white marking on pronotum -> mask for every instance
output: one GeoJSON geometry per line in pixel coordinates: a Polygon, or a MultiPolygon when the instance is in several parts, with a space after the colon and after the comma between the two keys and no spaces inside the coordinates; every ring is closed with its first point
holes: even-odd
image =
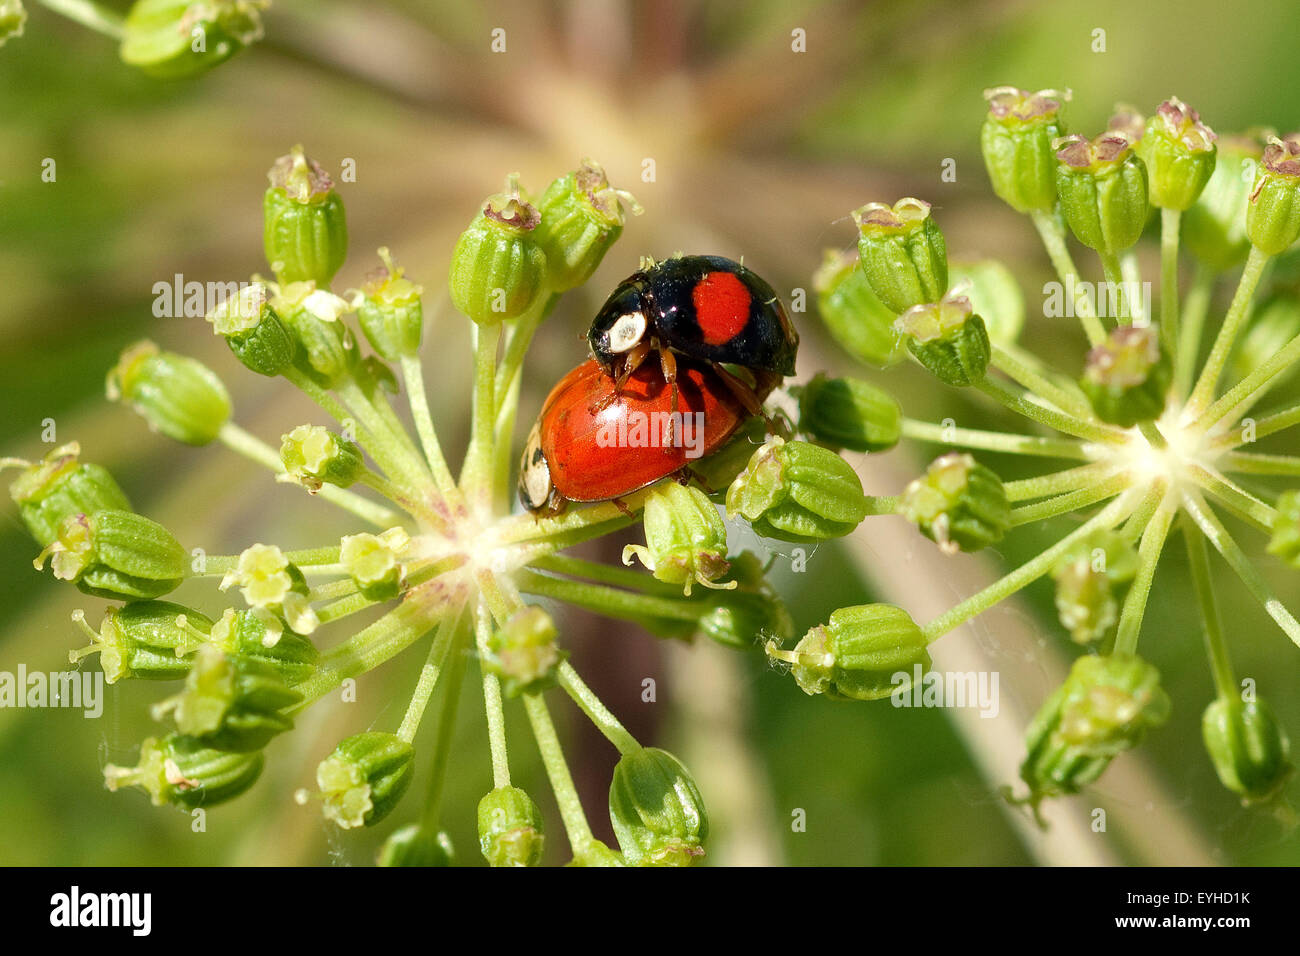
{"type": "Polygon", "coordinates": [[[619,317],[610,329],[608,335],[609,350],[617,355],[628,351],[640,343],[645,333],[647,326],[647,321],[643,313],[638,311],[624,314],[619,317]]]}

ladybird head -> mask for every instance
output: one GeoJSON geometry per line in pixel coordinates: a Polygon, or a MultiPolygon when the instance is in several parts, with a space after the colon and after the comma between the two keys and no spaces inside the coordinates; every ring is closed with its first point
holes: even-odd
{"type": "Polygon", "coordinates": [[[642,343],[651,332],[651,318],[649,306],[644,295],[644,284],[637,275],[620,284],[599,311],[588,332],[588,339],[593,357],[607,371],[611,371],[619,357],[626,355],[642,343]]]}

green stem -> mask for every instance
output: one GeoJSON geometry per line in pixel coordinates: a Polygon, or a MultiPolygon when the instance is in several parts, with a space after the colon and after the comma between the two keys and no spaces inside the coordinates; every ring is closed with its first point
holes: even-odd
{"type": "Polygon", "coordinates": [[[425,662],[422,668],[410,702],[396,735],[409,743],[413,741],[417,733],[427,706],[436,688],[454,640],[458,633],[462,615],[458,612],[445,617],[439,624],[425,662]]]}
{"type": "Polygon", "coordinates": [[[1131,324],[1133,310],[1128,300],[1128,296],[1118,255],[1111,253],[1098,252],[1101,262],[1105,281],[1111,289],[1117,290],[1117,297],[1119,304],[1119,324],[1131,324]]]}
{"type": "Polygon", "coordinates": [[[992,378],[986,377],[975,383],[975,387],[1018,414],[1045,425],[1057,431],[1090,441],[1116,443],[1125,439],[1124,433],[1118,430],[1084,421],[1067,414],[1030,402],[1002,383],[992,378]]]}
{"type": "Polygon", "coordinates": [[[1221,457],[1220,463],[1224,470],[1247,474],[1296,476],[1300,474],[1300,458],[1291,456],[1240,452],[1229,452],[1221,457]]]}
{"type": "Polygon", "coordinates": [[[496,356],[502,336],[502,323],[476,327],[474,382],[471,440],[461,474],[460,487],[481,512],[490,508],[491,482],[494,447],[496,412],[495,377],[496,373],[496,356]]]}
{"type": "Polygon", "coordinates": [[[1203,330],[1217,276],[1215,271],[1199,261],[1195,267],[1191,286],[1180,314],[1173,389],[1179,400],[1185,397],[1192,385],[1203,330]]]}
{"type": "Polygon", "coordinates": [[[931,621],[922,629],[927,641],[931,642],[971,618],[990,608],[1050,571],[1057,561],[1078,542],[1098,530],[1111,528],[1125,517],[1134,507],[1134,499],[1141,489],[1130,489],[1087,522],[1035,557],[1001,579],[931,621]]]}
{"type": "Polygon", "coordinates": [[[85,27],[117,40],[121,40],[124,34],[124,19],[119,13],[91,0],[36,0],[43,6],[85,27]]]}
{"type": "Polygon", "coordinates": [[[1237,686],[1223,632],[1214,592],[1213,579],[1204,536],[1194,522],[1184,513],[1181,523],[1188,555],[1192,579],[1201,609],[1205,630],[1205,641],[1217,694],[1220,699],[1231,699],[1237,692],[1237,686]]]}
{"type": "Polygon", "coordinates": [[[493,775],[494,788],[503,788],[511,785],[503,703],[500,681],[497,675],[488,670],[485,662],[489,659],[489,642],[492,626],[490,613],[485,602],[481,599],[475,611],[476,645],[480,662],[493,775]]]}
{"type": "Polygon", "coordinates": [[[1004,487],[1009,501],[1014,502],[1031,500],[1074,490],[1088,485],[1095,479],[1111,472],[1115,466],[1109,462],[1096,462],[1052,473],[1029,478],[1006,482],[1004,487]]]}
{"type": "Polygon", "coordinates": [[[1135,251],[1131,249],[1124,253],[1120,260],[1121,273],[1124,284],[1125,296],[1130,289],[1138,295],[1137,299],[1129,301],[1131,311],[1134,324],[1145,324],[1149,322],[1149,317],[1144,306],[1142,293],[1143,287],[1138,259],[1135,251]]]}
{"type": "Polygon", "coordinates": [[[1066,244],[1065,227],[1058,215],[1041,211],[1033,211],[1031,217],[1057,274],[1063,285],[1074,292],[1074,309],[1092,346],[1100,345],[1106,338],[1104,327],[1096,315],[1081,286],[1079,275],[1066,244]]]}
{"type": "Polygon", "coordinates": [[[1188,490],[1184,495],[1184,506],[1201,530],[1269,615],[1295,644],[1300,648],[1300,624],[1271,591],[1251,562],[1197,492],[1188,490]]]}
{"type": "Polygon", "coordinates": [[[697,621],[710,605],[702,599],[670,598],[637,593],[583,581],[568,580],[523,570],[516,573],[516,584],[525,593],[560,601],[620,620],[640,621],[649,618],[685,621],[697,621]]]}
{"type": "Polygon", "coordinates": [[[1159,559],[1177,508],[1169,499],[1164,499],[1143,532],[1139,548],[1139,567],[1126,595],[1122,608],[1112,653],[1131,655],[1135,653],[1146,608],[1159,559]]]}
{"type": "Polygon", "coordinates": [[[1087,487],[1033,504],[1014,509],[1011,513],[1011,526],[1018,526],[1054,517],[1084,508],[1115,496],[1123,491],[1131,482],[1131,478],[1125,474],[1118,474],[1099,484],[1087,487]]]}
{"type": "MultiPolygon", "coordinates": [[[[1252,442],[1300,423],[1300,403],[1286,409],[1270,414],[1254,423],[1252,442]]],[[[1214,443],[1215,448],[1231,448],[1248,443],[1244,437],[1247,430],[1245,426],[1238,426],[1214,443]]]]}
{"type": "Polygon", "coordinates": [[[385,418],[358,383],[353,380],[345,380],[336,385],[336,390],[349,409],[367,430],[370,444],[359,441],[388,477],[410,492],[408,497],[417,501],[425,501],[428,491],[433,491],[431,475],[425,475],[423,462],[418,458],[404,431],[396,429],[385,418]]]}
{"type": "Polygon", "coordinates": [[[548,710],[541,694],[525,694],[523,699],[543,763],[555,795],[562,820],[575,858],[582,857],[594,840],[548,710]]]}
{"type": "Polygon", "coordinates": [[[468,661],[466,642],[468,628],[464,626],[464,614],[461,610],[455,615],[456,620],[448,650],[451,659],[446,662],[446,676],[433,751],[433,758],[425,804],[421,813],[421,823],[428,831],[437,832],[447,772],[450,760],[460,694],[468,661]]]}
{"type": "MultiPolygon", "coordinates": [[[[295,550],[283,552],[285,558],[290,562],[305,570],[326,566],[335,565],[339,562],[340,550],[339,544],[315,548],[295,550]]],[[[208,555],[205,560],[205,570],[201,573],[195,573],[193,577],[206,577],[222,575],[236,567],[241,555],[208,555]]]]}
{"type": "Polygon", "coordinates": [[[1063,411],[1086,420],[1094,419],[1093,410],[1084,396],[1066,390],[1018,359],[1015,355],[999,346],[994,345],[992,365],[1031,392],[1051,402],[1063,411]]]}
{"type": "Polygon", "coordinates": [[[558,679],[561,686],[601,732],[623,755],[641,749],[636,740],[581,679],[570,663],[565,660],[558,669],[558,679]]]}
{"type": "Polygon", "coordinates": [[[1162,347],[1166,355],[1174,355],[1179,341],[1178,264],[1181,212],[1176,209],[1161,209],[1161,273],[1160,328],[1162,347]]]}
{"type": "Polygon", "coordinates": [[[1249,313],[1252,300],[1269,257],[1256,247],[1252,246],[1226,317],[1189,400],[1188,409],[1192,416],[1198,415],[1210,405],[1219,379],[1237,337],[1249,313]]]}
{"type": "Polygon", "coordinates": [[[583,578],[614,587],[623,587],[663,597],[681,597],[682,586],[660,581],[642,570],[591,561],[563,554],[554,554],[541,557],[529,564],[534,569],[583,578]]]}
{"type": "Polygon", "coordinates": [[[1214,403],[1197,421],[1197,427],[1207,431],[1220,419],[1244,405],[1241,414],[1271,388],[1277,376],[1300,359],[1300,335],[1296,335],[1279,351],[1273,354],[1214,403]]]}
{"type": "MultiPolygon", "coordinates": [[[[354,514],[381,529],[387,529],[404,523],[397,512],[336,486],[326,485],[320,489],[317,496],[354,514]]],[[[269,445],[232,422],[226,422],[217,436],[228,447],[240,454],[267,467],[278,474],[284,473],[285,469],[278,453],[269,445]]]]}
{"type": "Polygon", "coordinates": [[[447,501],[453,501],[459,497],[457,486],[447,464],[433,423],[423,375],[422,366],[418,356],[402,356],[400,362],[412,415],[428,466],[439,490],[447,501]]]}
{"type": "Polygon", "coordinates": [[[968,429],[916,420],[904,417],[901,424],[902,433],[905,437],[944,445],[965,447],[1012,454],[1086,460],[1090,457],[1084,444],[1074,439],[1061,439],[968,429]]]}
{"type": "Polygon", "coordinates": [[[1218,500],[1229,510],[1240,518],[1254,525],[1266,534],[1271,534],[1277,512],[1269,505],[1228,479],[1214,474],[1199,466],[1193,465],[1189,470],[1190,477],[1202,488],[1218,500]]]}

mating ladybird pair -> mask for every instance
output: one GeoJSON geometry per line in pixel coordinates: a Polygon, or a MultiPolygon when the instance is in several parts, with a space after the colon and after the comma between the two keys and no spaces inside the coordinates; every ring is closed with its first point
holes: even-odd
{"type": "Polygon", "coordinates": [[[558,512],[567,501],[591,502],[618,498],[679,471],[724,445],[748,419],[760,413],[763,399],[788,375],[793,374],[799,338],[772,286],[739,263],[717,256],[679,256],[645,267],[622,282],[600,309],[588,332],[592,358],[565,376],[549,394],[526,443],[519,476],[519,499],[530,512],[558,512]]]}

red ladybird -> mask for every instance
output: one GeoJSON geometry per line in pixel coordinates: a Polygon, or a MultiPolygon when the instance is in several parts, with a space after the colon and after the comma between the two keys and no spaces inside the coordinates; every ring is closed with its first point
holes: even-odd
{"type": "Polygon", "coordinates": [[[673,411],[673,390],[657,364],[645,364],[630,373],[620,390],[595,360],[590,360],[568,373],[551,391],[530,434],[523,453],[518,484],[521,503],[530,511],[558,512],[567,501],[591,502],[618,498],[677,472],[721,447],[751,415],[727,385],[706,365],[681,362],[676,379],[677,411],[673,411]]]}
{"type": "Polygon", "coordinates": [[[794,374],[798,337],[778,296],[766,281],[739,263],[719,256],[678,256],[648,265],[619,284],[594,319],[587,334],[593,357],[622,387],[629,375],[656,352],[665,378],[671,384],[675,378],[676,355],[709,364],[751,412],[758,413],[762,399],[784,376],[794,374]],[[746,383],[721,366],[725,365],[746,370],[754,381],[746,383]]]}

